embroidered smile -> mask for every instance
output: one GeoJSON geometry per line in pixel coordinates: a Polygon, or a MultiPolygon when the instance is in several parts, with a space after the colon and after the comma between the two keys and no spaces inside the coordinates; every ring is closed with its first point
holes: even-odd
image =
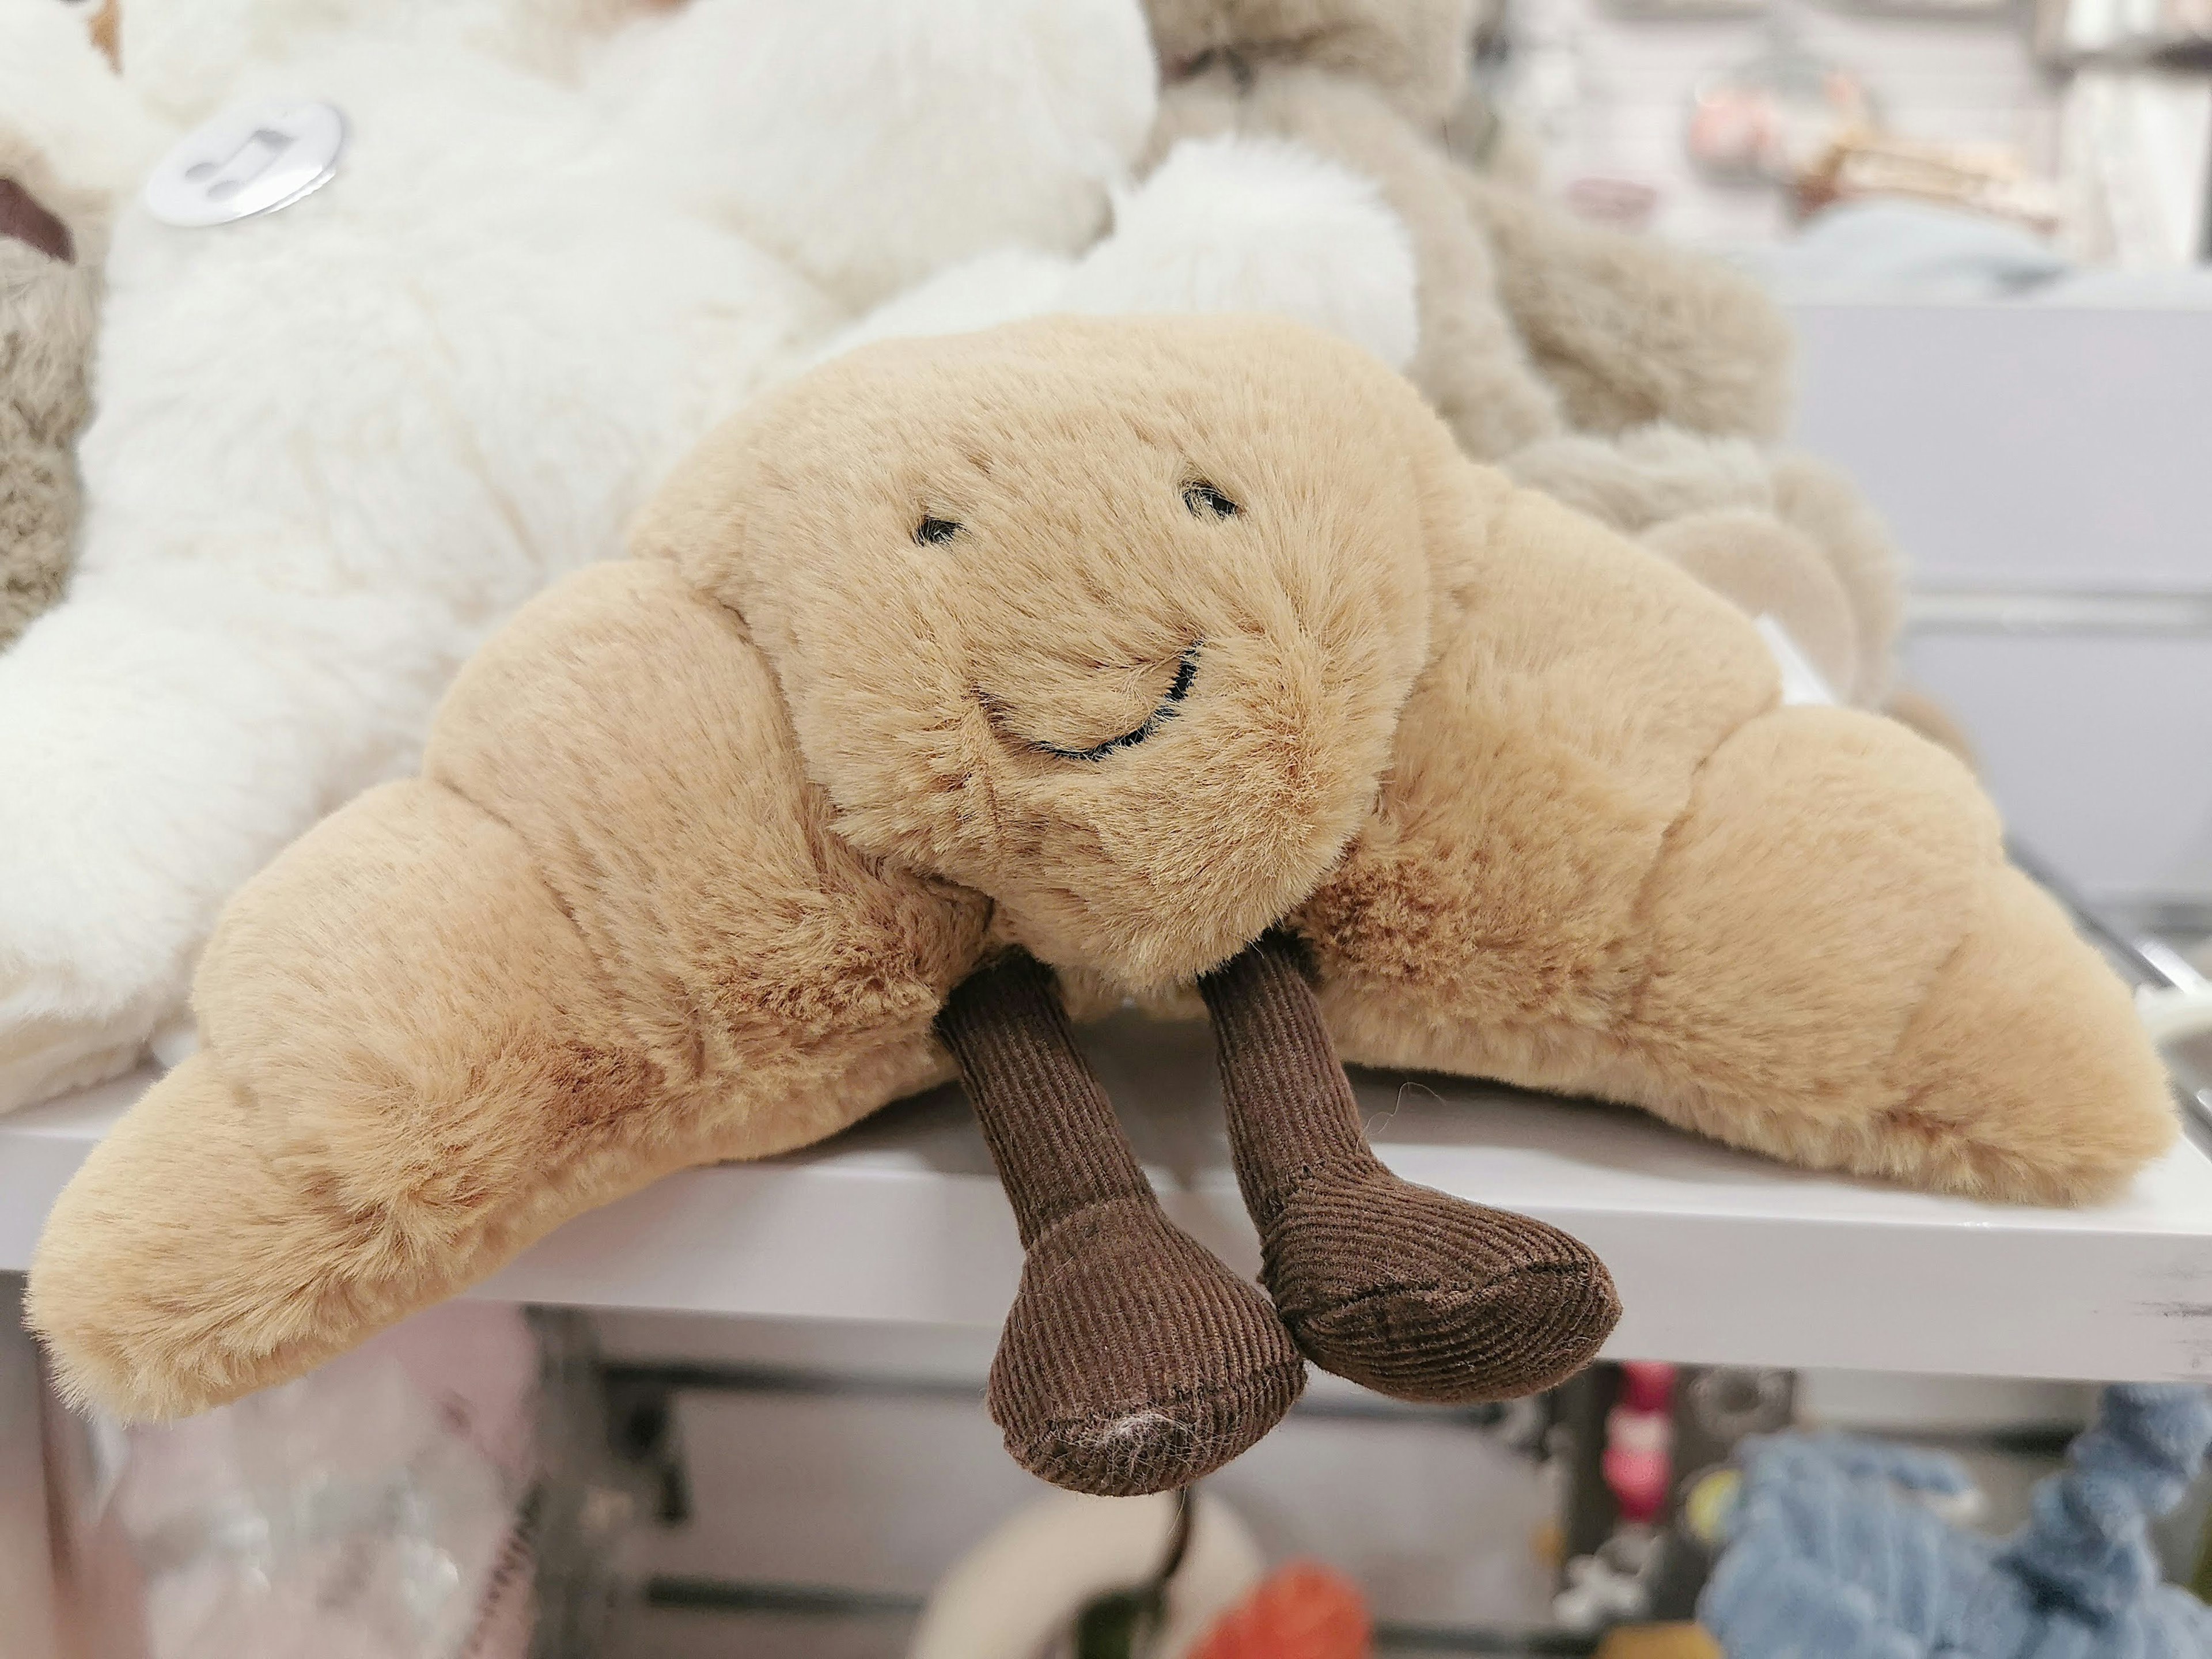
{"type": "MultiPolygon", "coordinates": [[[[1087,749],[1070,749],[1029,737],[1022,739],[1031,749],[1061,759],[1091,762],[1103,760],[1117,751],[1133,747],[1146,740],[1176,714],[1194,682],[1201,642],[1194,641],[1182,653],[1173,683],[1160,703],[1139,726],[1087,749]]],[[[981,693],[988,708],[994,700],[981,693]]]]}

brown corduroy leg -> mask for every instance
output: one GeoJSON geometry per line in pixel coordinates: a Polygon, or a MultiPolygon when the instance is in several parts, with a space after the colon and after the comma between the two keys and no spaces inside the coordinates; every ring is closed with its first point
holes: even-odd
{"type": "Polygon", "coordinates": [[[1322,1023],[1296,939],[1272,933],[1200,982],[1212,1018],[1238,1182],[1263,1243],[1263,1280],[1304,1354],[1323,1368],[1401,1399],[1455,1403],[1514,1398],[1555,1385],[1591,1361],[1617,1322],[1620,1307],[1607,1268],[1584,1244],[1547,1224],[1407,1182],[1391,1174],[1368,1148],[1354,1096],[1322,1023]]]}
{"type": "Polygon", "coordinates": [[[1146,1494],[1188,1486],[1249,1448],[1288,1412],[1304,1386],[1304,1364],[1268,1300],[1167,1219],[1072,1036],[1050,969],[1015,951],[957,987],[938,1018],[938,1032],[953,1053],[1016,1215],[1027,1258],[989,1377],[988,1406],[1015,1459],[1036,1476],[1070,1490],[1113,1497],[1146,1494]]]}

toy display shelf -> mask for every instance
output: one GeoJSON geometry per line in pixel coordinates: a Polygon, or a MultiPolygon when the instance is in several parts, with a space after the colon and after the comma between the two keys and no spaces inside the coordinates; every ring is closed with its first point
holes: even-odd
{"type": "MultiPolygon", "coordinates": [[[[2212,1157],[2186,1139],[2113,1204],[2072,1212],[1990,1206],[1803,1173],[1679,1133],[1638,1113],[1446,1079],[1362,1073],[1358,1084],[1377,1150],[1404,1176],[1558,1224],[1592,1244],[1614,1273],[1627,1310],[1610,1352],[1650,1359],[2113,1380],[2212,1376],[2212,1157]]],[[[995,1326],[1012,1297],[1020,1261],[1013,1225],[964,1101],[951,1089],[897,1104],[824,1146],[767,1163],[691,1170],[563,1227],[477,1291],[478,1296],[583,1306],[914,1323],[995,1326]]],[[[1108,1021],[1084,1040],[1176,1219],[1249,1272],[1257,1258],[1225,1153],[1207,1030],[1126,1018],[1108,1021]]],[[[143,1073],[0,1120],[0,1270],[27,1266],[41,1218],[64,1181],[149,1078],[143,1073]]]]}

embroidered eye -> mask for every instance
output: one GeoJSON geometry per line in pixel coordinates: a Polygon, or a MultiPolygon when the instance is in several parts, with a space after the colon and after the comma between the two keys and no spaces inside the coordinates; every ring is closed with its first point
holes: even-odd
{"type": "Polygon", "coordinates": [[[962,527],[957,521],[931,516],[924,516],[912,532],[917,544],[927,545],[942,544],[951,541],[959,532],[962,527]]]}
{"type": "Polygon", "coordinates": [[[1220,520],[1237,516],[1241,511],[1239,506],[1210,482],[1198,480],[1187,484],[1182,490],[1182,498],[1188,508],[1194,516],[1220,520]]]}

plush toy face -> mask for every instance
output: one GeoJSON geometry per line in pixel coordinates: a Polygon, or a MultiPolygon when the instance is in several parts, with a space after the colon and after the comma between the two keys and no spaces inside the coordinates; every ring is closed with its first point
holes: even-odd
{"type": "Polygon", "coordinates": [[[1249,61],[1306,64],[1353,76],[1386,89],[1410,117],[1440,120],[1460,93],[1472,52],[1474,0],[1146,0],[1156,49],[1170,80],[1189,72],[1209,53],[1231,52],[1249,61]]]}
{"type": "Polygon", "coordinates": [[[984,892],[998,902],[1000,930],[1048,960],[1095,968],[1136,989],[1182,981],[1231,955],[1312,888],[1371,806],[1402,702],[1427,651],[1428,573],[1410,416],[1351,349],[1316,345],[1270,388],[1278,403],[1254,422],[1250,377],[1231,372],[1241,330],[1191,328],[1164,374],[1158,351],[1116,350],[1114,325],[1061,323],[994,337],[890,344],[864,351],[773,400],[746,441],[678,489],[646,540],[680,550],[696,576],[744,615],[777,670],[811,772],[836,807],[838,831],[865,850],[984,892]],[[741,521],[684,523],[691,502],[741,500],[741,521]]]}

